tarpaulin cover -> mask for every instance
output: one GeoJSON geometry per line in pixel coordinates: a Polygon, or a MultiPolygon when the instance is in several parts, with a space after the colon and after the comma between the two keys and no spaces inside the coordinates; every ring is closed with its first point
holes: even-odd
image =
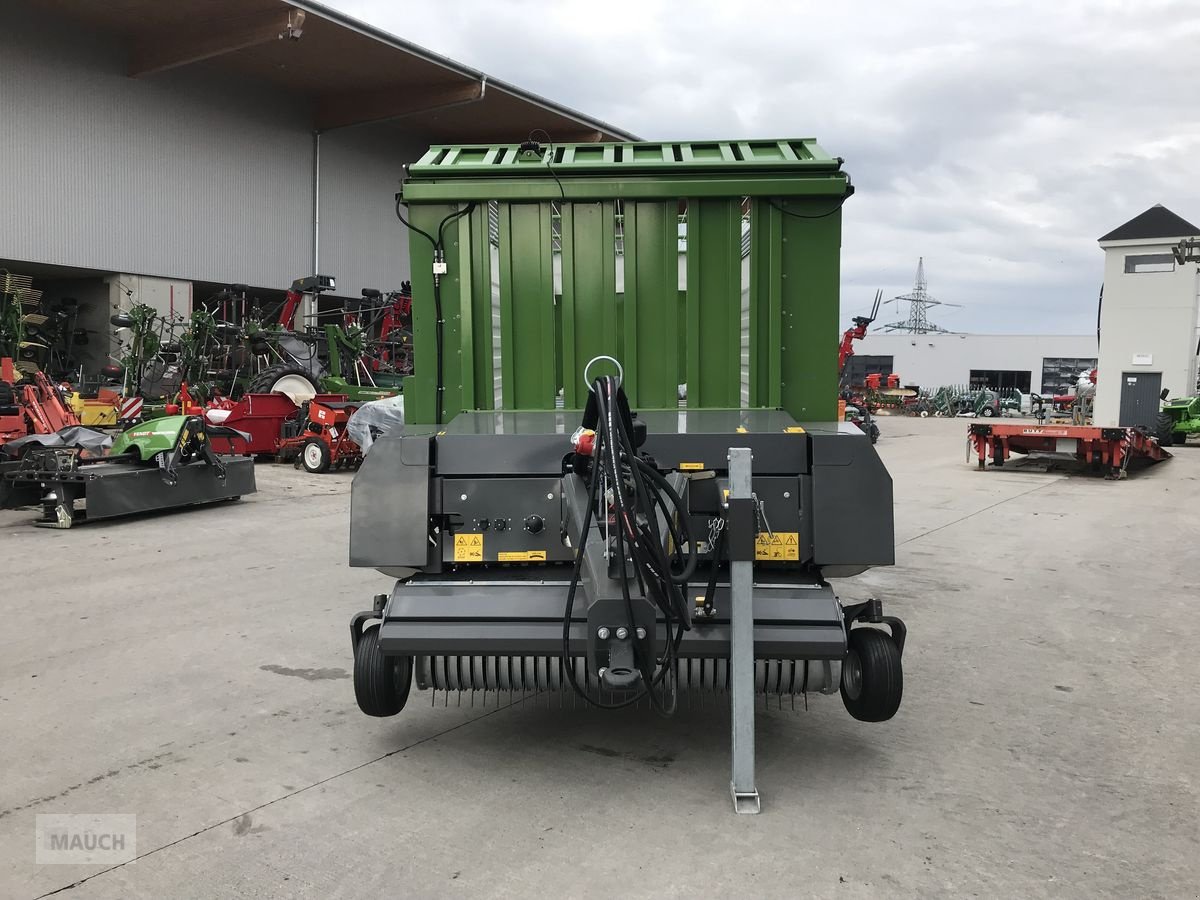
{"type": "Polygon", "coordinates": [[[351,439],[360,446],[364,455],[368,452],[375,439],[393,429],[404,425],[404,399],[402,394],[361,404],[351,416],[347,424],[347,431],[351,439]]]}
{"type": "Polygon", "coordinates": [[[100,456],[112,446],[113,438],[111,434],[80,426],[69,426],[51,434],[32,434],[9,442],[1,448],[11,457],[19,457],[22,447],[29,445],[39,445],[50,448],[79,448],[94,456],[100,456]]]}

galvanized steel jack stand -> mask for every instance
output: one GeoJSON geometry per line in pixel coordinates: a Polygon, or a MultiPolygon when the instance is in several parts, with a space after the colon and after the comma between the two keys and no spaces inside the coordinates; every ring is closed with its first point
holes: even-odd
{"type": "Polygon", "coordinates": [[[752,454],[750,448],[730,448],[728,455],[729,475],[729,498],[726,504],[726,526],[730,560],[730,634],[732,769],[730,788],[735,810],[738,814],[756,814],[760,812],[760,797],[755,784],[755,682],[753,595],[753,568],[757,515],[751,486],[752,454]]]}

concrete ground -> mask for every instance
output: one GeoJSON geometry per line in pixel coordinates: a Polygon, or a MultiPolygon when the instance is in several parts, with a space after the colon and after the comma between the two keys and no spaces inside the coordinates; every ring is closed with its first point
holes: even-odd
{"type": "Polygon", "coordinates": [[[879,449],[895,478],[898,566],[838,583],[844,598],[878,595],[909,624],[904,705],[893,722],[871,726],[851,720],[836,697],[814,697],[808,710],[759,712],[758,750],[762,816],[735,817],[728,798],[728,713],[718,705],[663,721],[650,712],[605,713],[550,709],[544,703],[432,706],[422,693],[394,720],[372,720],[358,713],[352,694],[347,618],[390,582],[346,565],[349,475],[308,476],[287,466],[259,466],[260,492],[242,503],[57,532],[31,528],[29,511],[0,511],[0,617],[0,897],[33,897],[75,885],[72,897],[647,896],[874,897],[878,896],[1195,897],[1200,883],[1200,731],[1196,536],[1200,531],[1200,447],[1121,483],[1010,470],[978,473],[964,460],[964,421],[884,419],[879,449]],[[34,824],[37,813],[136,813],[138,860],[118,868],[34,865],[34,824]]]}

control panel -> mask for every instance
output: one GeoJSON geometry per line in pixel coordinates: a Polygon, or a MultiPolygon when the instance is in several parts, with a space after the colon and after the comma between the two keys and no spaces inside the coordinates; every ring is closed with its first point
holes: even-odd
{"type": "Polygon", "coordinates": [[[561,478],[446,478],[441,481],[443,513],[448,524],[442,543],[442,559],[445,564],[520,563],[568,562],[575,560],[573,551],[564,544],[564,513],[561,478]]]}

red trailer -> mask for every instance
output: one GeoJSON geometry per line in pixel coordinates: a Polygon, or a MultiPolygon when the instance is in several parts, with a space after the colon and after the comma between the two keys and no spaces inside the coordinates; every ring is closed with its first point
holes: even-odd
{"type": "Polygon", "coordinates": [[[1002,467],[1014,452],[1026,456],[1072,461],[1088,465],[1094,470],[1103,471],[1108,478],[1124,478],[1131,459],[1158,461],[1170,458],[1171,454],[1160,446],[1157,439],[1136,428],[1104,427],[1089,425],[1033,425],[1026,423],[980,423],[969,425],[969,437],[975,452],[979,469],[983,470],[989,457],[994,467],[1002,467]]]}

